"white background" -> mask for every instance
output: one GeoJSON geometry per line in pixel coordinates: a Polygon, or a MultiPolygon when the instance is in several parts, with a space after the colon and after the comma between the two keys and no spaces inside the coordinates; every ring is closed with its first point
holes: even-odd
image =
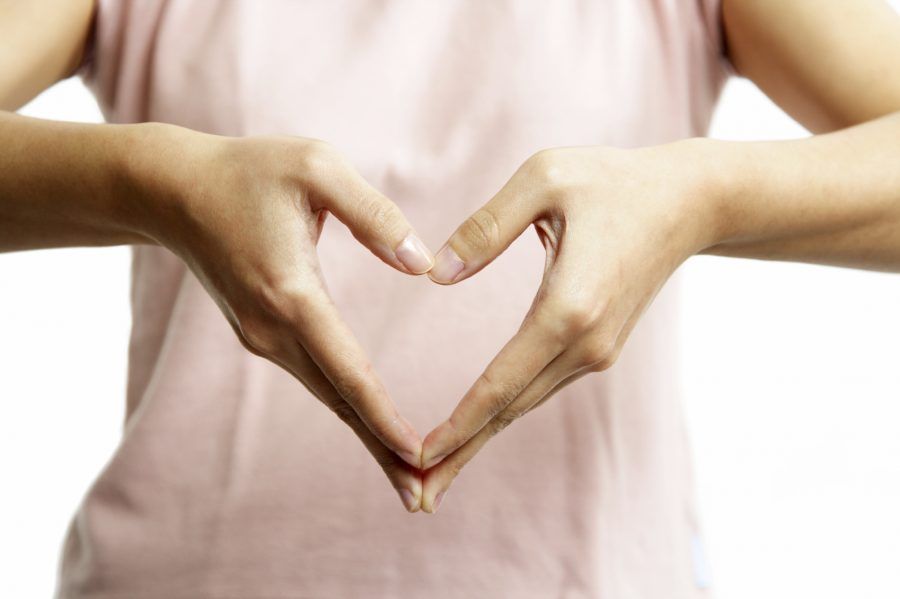
{"type": "MultiPolygon", "coordinates": [[[[719,599],[841,598],[900,597],[900,276],[800,265],[700,257],[686,263],[683,351],[688,415],[696,457],[701,507],[712,574],[719,599]]],[[[128,329],[128,249],[62,249],[0,256],[0,597],[46,597],[52,593],[60,544],[76,504],[117,445],[123,413],[125,360],[128,329]]],[[[746,81],[730,82],[716,117],[711,136],[730,139],[802,137],[805,133],[746,81]]],[[[49,90],[24,110],[27,114],[67,120],[100,121],[95,103],[78,81],[67,81],[49,90]]]]}

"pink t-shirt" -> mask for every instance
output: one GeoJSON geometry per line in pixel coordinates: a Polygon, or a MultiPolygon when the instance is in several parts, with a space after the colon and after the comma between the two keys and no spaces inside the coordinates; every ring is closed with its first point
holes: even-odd
{"type": "MultiPolygon", "coordinates": [[[[381,471],[349,429],[283,370],[245,351],[201,285],[175,256],[158,246],[134,249],[133,309],[126,424],[121,445],[83,500],[64,545],[58,589],[60,598],[210,598],[387,597],[680,599],[707,597],[679,393],[677,342],[677,275],[649,309],[612,370],[582,379],[496,437],[464,470],[436,516],[406,513],[381,471]]],[[[465,217],[491,197],[530,154],[545,147],[594,144],[639,147],[704,134],[726,73],[716,0],[452,0],[421,2],[395,0],[100,0],[92,59],[85,73],[110,122],[163,121],[226,135],[289,134],[326,139],[345,153],[368,181],[398,203],[429,245],[436,249],[465,217]]],[[[527,233],[490,267],[469,281],[450,288],[393,272],[370,255],[332,218],[320,241],[321,266],[337,305],[369,354],[400,409],[423,434],[443,419],[522,320],[540,280],[544,255],[536,236],[527,233]]]]}

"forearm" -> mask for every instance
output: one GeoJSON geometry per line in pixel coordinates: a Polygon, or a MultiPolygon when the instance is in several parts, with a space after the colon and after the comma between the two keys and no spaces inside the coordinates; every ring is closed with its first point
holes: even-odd
{"type": "Polygon", "coordinates": [[[145,129],[140,125],[93,125],[45,121],[0,111],[0,251],[8,251],[67,246],[92,246],[151,242],[141,229],[141,209],[131,176],[145,129]]]}
{"type": "Polygon", "coordinates": [[[716,227],[715,242],[704,252],[719,255],[811,262],[880,270],[900,271],[900,117],[899,113],[836,132],[795,141],[759,142],[704,141],[703,162],[710,176],[716,227]]]}

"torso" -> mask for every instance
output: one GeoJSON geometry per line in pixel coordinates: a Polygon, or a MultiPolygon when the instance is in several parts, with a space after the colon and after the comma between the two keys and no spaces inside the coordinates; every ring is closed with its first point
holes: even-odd
{"type": "MultiPolygon", "coordinates": [[[[677,279],[657,297],[611,371],[584,378],[494,439],[463,472],[437,517],[406,514],[380,470],[349,430],[286,373],[243,350],[217,308],[184,265],[162,247],[135,248],[127,425],[120,448],[83,501],[65,545],[59,589],[61,597],[533,597],[688,598],[705,596],[690,560],[695,535],[689,456],[681,424],[676,357],[677,279]]],[[[91,82],[111,122],[157,120],[227,135],[292,134],[325,139],[345,153],[368,181],[400,205],[427,243],[436,248],[464,218],[497,191],[523,160],[540,148],[589,144],[639,146],[704,134],[725,73],[707,14],[716,4],[687,0],[565,0],[560,2],[451,0],[445,2],[301,1],[101,0],[91,82]]],[[[535,236],[527,233],[483,273],[456,287],[441,287],[393,272],[379,263],[331,218],[320,242],[321,265],[337,305],[369,354],[399,408],[424,433],[445,417],[523,318],[540,279],[544,256],[535,236]]]]}

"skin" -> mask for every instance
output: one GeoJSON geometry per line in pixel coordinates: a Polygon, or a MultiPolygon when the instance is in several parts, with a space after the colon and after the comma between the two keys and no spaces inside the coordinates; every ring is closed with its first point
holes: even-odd
{"type": "Polygon", "coordinates": [[[733,143],[699,139],[631,151],[600,147],[555,148],[537,152],[519,168],[502,190],[458,228],[439,253],[429,277],[441,284],[456,284],[483,269],[528,227],[534,226],[547,252],[544,278],[520,329],[476,380],[449,417],[426,436],[423,451],[424,483],[423,510],[434,513],[456,476],[492,437],[578,378],[611,367],[640,316],[676,267],[697,253],[810,262],[900,272],[900,112],[900,77],[895,67],[900,57],[900,20],[890,7],[879,1],[724,0],[723,17],[729,57],[739,73],[754,80],[775,101],[818,136],[796,142],[733,143]]]}
{"type": "Polygon", "coordinates": [[[293,375],[355,432],[383,470],[409,510],[417,510],[421,493],[420,436],[399,413],[326,291],[315,250],[326,214],[335,214],[358,240],[389,266],[411,275],[428,271],[433,258],[427,250],[417,258],[407,250],[413,230],[396,205],[367,184],[340,153],[323,141],[297,138],[230,138],[207,135],[168,125],[108,126],[51,123],[0,112],[0,173],[0,251],[71,245],[162,244],[184,260],[217,303],[246,349],[279,365],[293,375]]]}
{"type": "MultiPolygon", "coordinates": [[[[892,271],[900,270],[900,97],[900,25],[894,12],[878,0],[723,0],[724,26],[731,63],[817,136],[794,142],[737,143],[695,139],[630,151],[596,146],[541,149],[524,163],[497,194],[455,231],[434,261],[426,249],[416,253],[412,228],[394,204],[366,183],[339,152],[322,141],[297,138],[224,138],[158,124],[118,126],[51,123],[0,112],[0,250],[155,242],[177,253],[205,285],[247,348],[288,370],[355,431],[384,470],[409,511],[435,512],[454,479],[491,437],[576,379],[611,367],[636,322],[675,269],[695,253],[811,262],[892,271]],[[314,250],[325,214],[334,213],[380,260],[408,274],[426,273],[438,284],[455,284],[479,272],[532,225],[547,252],[544,278],[520,329],[475,382],[448,419],[422,441],[395,408],[325,291],[314,250]]],[[[78,65],[92,5],[89,0],[33,0],[28,10],[13,0],[0,0],[0,39],[11,40],[0,53],[0,108],[14,109],[78,65]]]]}

